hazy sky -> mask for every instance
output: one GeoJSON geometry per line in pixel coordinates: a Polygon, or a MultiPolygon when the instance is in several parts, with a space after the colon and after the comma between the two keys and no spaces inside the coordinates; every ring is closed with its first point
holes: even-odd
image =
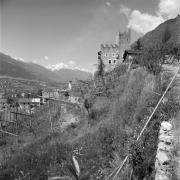
{"type": "Polygon", "coordinates": [[[0,52],[2,49],[2,0],[0,0],[0,52]]]}
{"type": "Polygon", "coordinates": [[[132,36],[133,36],[133,40],[155,27],[160,23],[167,19],[175,16],[179,12],[180,0],[98,0],[0,0],[2,3],[2,9],[0,9],[2,16],[2,51],[14,57],[20,57],[28,61],[33,61],[45,66],[49,65],[58,64],[65,67],[70,65],[88,69],[92,69],[92,64],[95,64],[97,60],[97,52],[99,49],[101,43],[115,43],[115,38],[118,31],[123,31],[127,25],[133,29],[132,36]],[[169,7],[172,11],[168,12],[169,7]]]}

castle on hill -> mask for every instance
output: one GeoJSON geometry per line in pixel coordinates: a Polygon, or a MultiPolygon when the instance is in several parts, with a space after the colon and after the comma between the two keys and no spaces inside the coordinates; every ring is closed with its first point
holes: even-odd
{"type": "Polygon", "coordinates": [[[116,43],[114,44],[101,44],[100,50],[101,54],[101,58],[103,61],[105,65],[105,70],[108,71],[112,69],[118,64],[122,63],[123,59],[123,57],[124,51],[130,47],[131,39],[131,31],[129,28],[127,31],[123,33],[119,32],[116,39],[116,43]]]}

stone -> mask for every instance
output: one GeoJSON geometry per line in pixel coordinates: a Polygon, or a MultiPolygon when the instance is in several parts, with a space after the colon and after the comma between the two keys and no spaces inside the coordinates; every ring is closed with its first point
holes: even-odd
{"type": "Polygon", "coordinates": [[[161,171],[159,172],[157,172],[155,178],[155,180],[170,180],[169,177],[164,173],[166,172],[161,171]]]}
{"type": "Polygon", "coordinates": [[[168,131],[172,130],[172,124],[168,122],[164,121],[161,123],[161,129],[168,131]]]}
{"type": "Polygon", "coordinates": [[[161,165],[166,161],[169,161],[171,159],[169,158],[167,153],[163,151],[158,151],[157,153],[157,157],[156,157],[159,161],[161,165]]]}
{"type": "Polygon", "coordinates": [[[173,148],[171,146],[167,145],[165,145],[167,144],[163,142],[159,142],[158,147],[159,150],[165,151],[169,151],[173,148]]]}
{"type": "Polygon", "coordinates": [[[165,142],[171,144],[173,140],[173,136],[170,136],[162,134],[159,136],[159,140],[162,142],[165,142]]]}

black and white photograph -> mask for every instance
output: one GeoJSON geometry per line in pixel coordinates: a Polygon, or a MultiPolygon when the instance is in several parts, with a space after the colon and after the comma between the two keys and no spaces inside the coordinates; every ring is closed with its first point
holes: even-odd
{"type": "Polygon", "coordinates": [[[180,180],[180,0],[0,0],[0,180],[180,180]]]}

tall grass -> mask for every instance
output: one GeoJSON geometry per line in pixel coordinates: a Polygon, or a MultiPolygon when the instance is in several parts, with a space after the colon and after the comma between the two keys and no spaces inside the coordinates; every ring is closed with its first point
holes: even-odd
{"type": "MultiPolygon", "coordinates": [[[[61,176],[71,176],[71,175],[67,167],[70,162],[74,149],[81,149],[81,153],[77,154],[77,159],[82,172],[86,174],[90,172],[90,178],[93,179],[104,180],[107,176],[124,157],[129,153],[131,153],[134,160],[137,155],[138,149],[142,149],[139,153],[144,156],[141,162],[143,168],[142,173],[149,171],[149,175],[153,167],[153,160],[156,149],[157,141],[156,136],[158,132],[158,122],[159,116],[153,116],[154,123],[150,124],[150,130],[145,133],[142,140],[139,144],[135,144],[134,140],[159,99],[159,95],[153,92],[155,87],[154,77],[141,68],[137,68],[128,73],[122,74],[119,72],[120,76],[113,74],[116,78],[113,85],[109,87],[111,96],[97,97],[93,96],[93,102],[91,110],[94,114],[89,117],[85,116],[81,117],[83,122],[88,119],[90,125],[84,124],[86,125],[81,124],[81,128],[70,129],[62,134],[52,134],[22,149],[20,153],[15,155],[13,159],[3,166],[0,170],[1,180],[7,176],[10,180],[21,176],[21,171],[29,177],[29,179],[38,179],[42,176],[50,177],[61,176]],[[134,148],[133,154],[131,152],[134,148]],[[145,164],[146,160],[149,162],[145,164]]],[[[133,163],[126,167],[126,168],[121,179],[128,179],[133,163]]],[[[160,108],[159,112],[163,112],[168,106],[160,108]]],[[[140,167],[139,164],[135,168],[135,175],[140,167]]]]}

